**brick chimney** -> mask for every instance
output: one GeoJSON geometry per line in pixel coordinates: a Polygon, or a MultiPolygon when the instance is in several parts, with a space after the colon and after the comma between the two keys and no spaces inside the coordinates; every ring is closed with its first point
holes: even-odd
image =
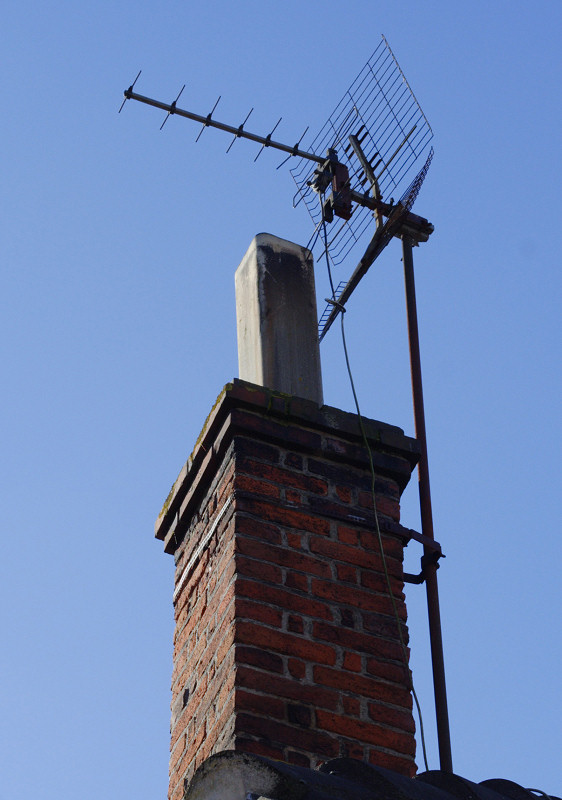
{"type": "MultiPolygon", "coordinates": [[[[239,379],[224,387],[156,522],[156,535],[175,559],[175,619],[169,800],[180,800],[196,768],[210,755],[228,749],[313,767],[330,758],[349,756],[412,776],[415,772],[415,741],[409,680],[383,570],[373,511],[370,466],[355,415],[239,379]]],[[[364,420],[376,472],[376,505],[390,580],[405,641],[407,635],[402,573],[403,549],[410,533],[399,524],[399,500],[418,458],[417,443],[398,428],[372,420],[364,420]]]]}

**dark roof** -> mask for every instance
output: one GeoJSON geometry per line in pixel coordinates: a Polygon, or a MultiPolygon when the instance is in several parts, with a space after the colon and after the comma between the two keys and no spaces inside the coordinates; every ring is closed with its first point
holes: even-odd
{"type": "MultiPolygon", "coordinates": [[[[318,771],[256,756],[229,751],[224,751],[209,758],[199,767],[186,791],[185,800],[537,800],[537,794],[509,780],[495,779],[474,783],[455,774],[433,771],[422,773],[412,779],[383,768],[372,766],[350,758],[341,758],[328,761],[318,771]]],[[[543,793],[544,797],[556,800],[561,799],[543,793]]]]}

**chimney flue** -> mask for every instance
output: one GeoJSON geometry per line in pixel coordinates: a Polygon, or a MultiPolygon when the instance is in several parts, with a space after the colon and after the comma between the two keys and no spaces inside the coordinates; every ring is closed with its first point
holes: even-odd
{"type": "Polygon", "coordinates": [[[238,343],[239,378],[281,392],[314,401],[321,407],[323,400],[314,275],[312,254],[305,248],[269,234],[262,233],[255,236],[235,275],[238,343]]]}

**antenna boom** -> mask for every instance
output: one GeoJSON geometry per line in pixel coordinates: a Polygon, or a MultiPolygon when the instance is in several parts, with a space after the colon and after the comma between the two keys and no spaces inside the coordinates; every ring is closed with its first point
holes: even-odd
{"type": "Polygon", "coordinates": [[[207,127],[213,127],[231,134],[236,137],[245,138],[267,147],[272,147],[294,156],[321,164],[325,164],[326,158],[300,149],[297,145],[291,146],[275,141],[268,137],[264,137],[244,130],[242,126],[232,126],[178,107],[174,104],[168,104],[136,93],[127,88],[124,93],[125,99],[131,99],[165,111],[170,115],[174,114],[197,122],[207,127]]]}

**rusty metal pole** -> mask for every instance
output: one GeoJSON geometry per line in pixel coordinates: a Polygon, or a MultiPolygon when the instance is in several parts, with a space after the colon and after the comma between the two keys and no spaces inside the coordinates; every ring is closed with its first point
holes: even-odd
{"type": "MultiPolygon", "coordinates": [[[[404,232],[402,236],[403,257],[410,355],[413,400],[416,438],[420,445],[421,453],[418,470],[421,521],[422,533],[433,540],[434,536],[430,489],[421,368],[412,248],[414,241],[410,235],[404,232]]],[[[431,559],[432,553],[428,548],[424,548],[424,570],[428,608],[428,615],[435,701],[440,767],[444,772],[453,772],[452,761],[440,615],[437,579],[437,562],[431,559]]]]}

